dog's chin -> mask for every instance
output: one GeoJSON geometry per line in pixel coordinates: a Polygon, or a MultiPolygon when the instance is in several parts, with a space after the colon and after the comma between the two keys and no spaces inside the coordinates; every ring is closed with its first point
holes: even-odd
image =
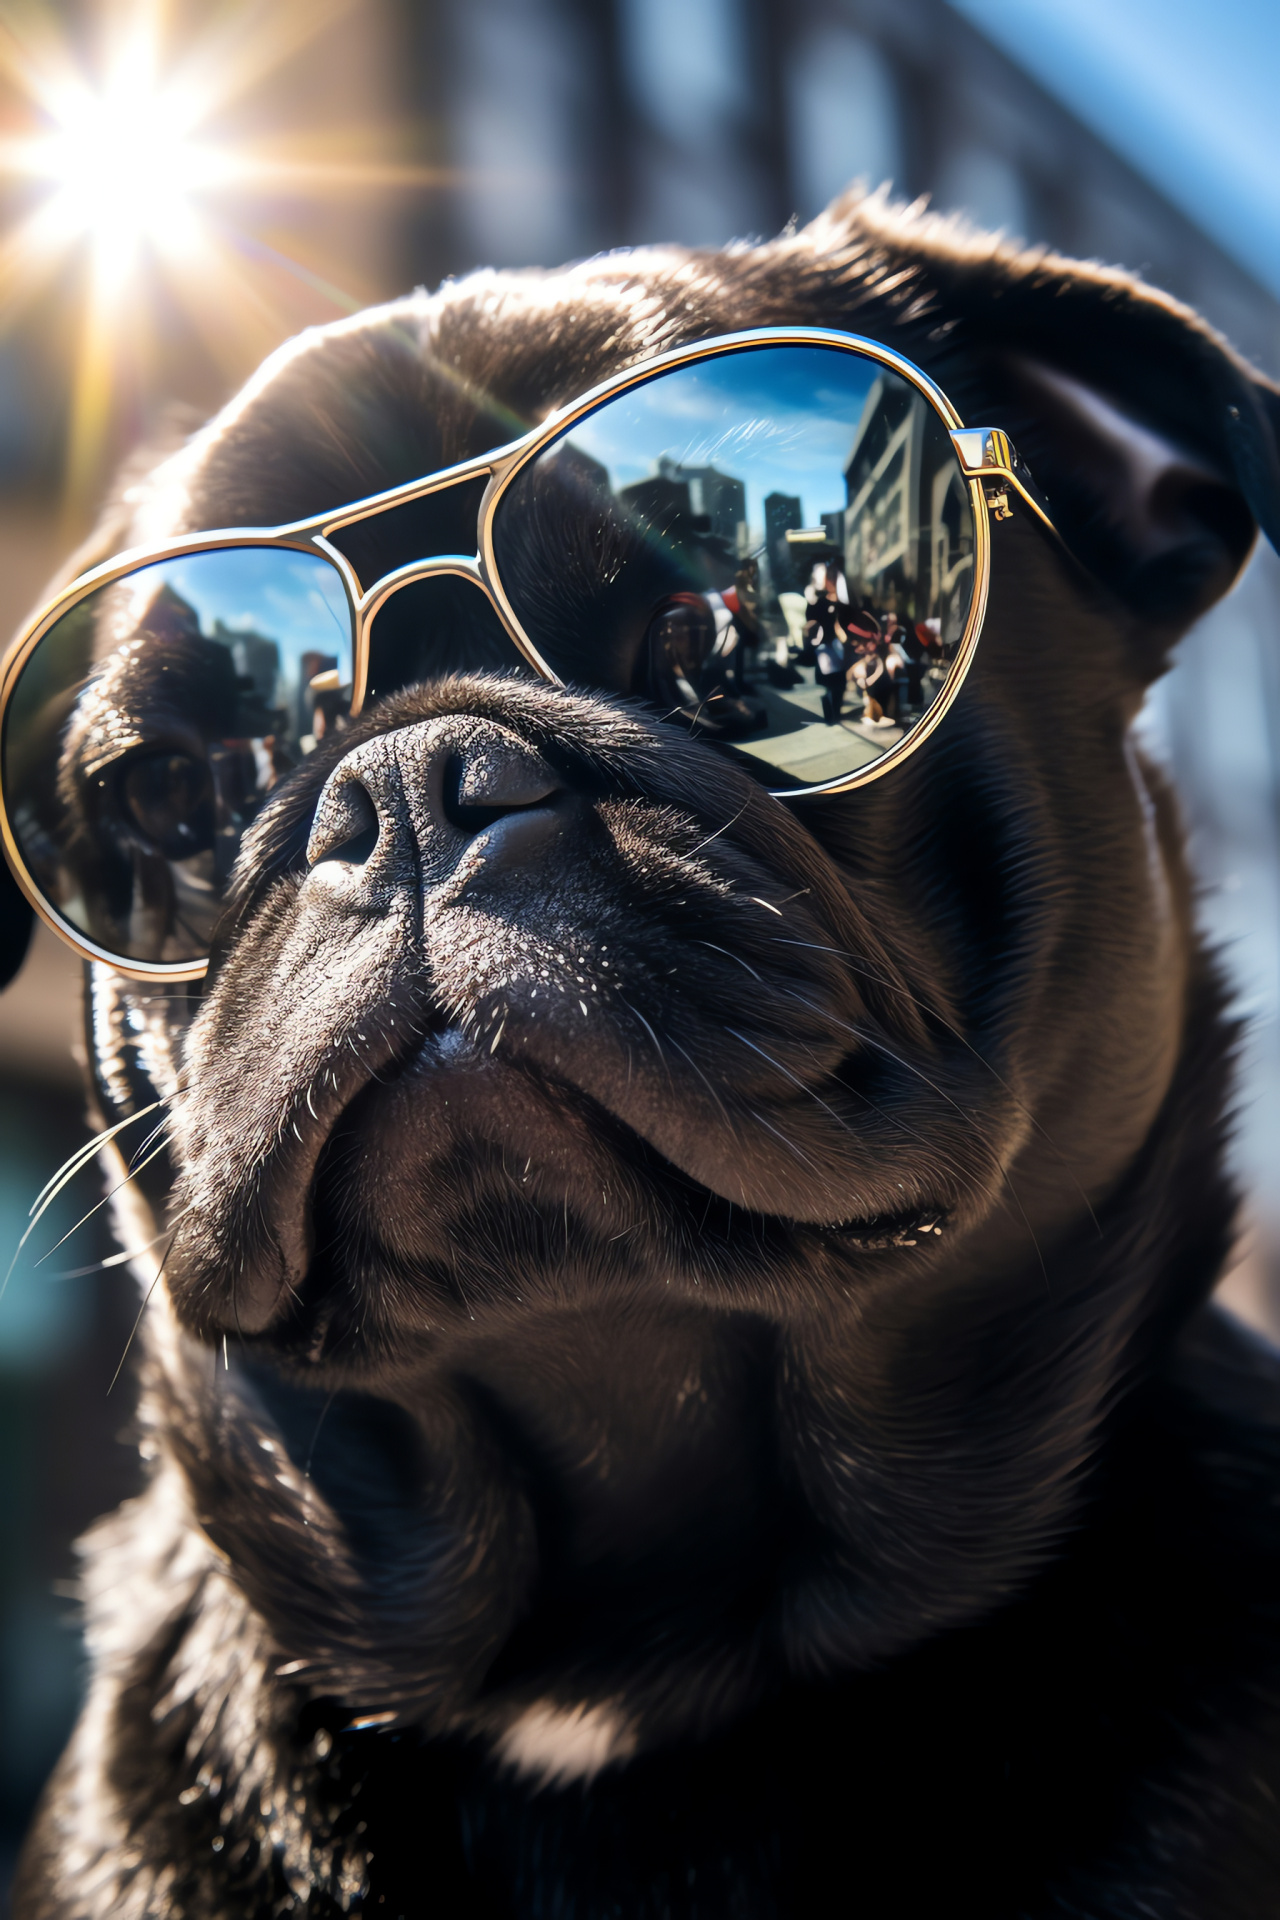
{"type": "Polygon", "coordinates": [[[510,688],[430,688],[366,726],[320,798],[300,780],[265,818],[184,1052],[185,1085],[173,1108],[177,1220],[165,1278],[180,1323],[200,1341],[184,1374],[174,1425],[192,1395],[208,1404],[181,1461],[201,1518],[281,1647],[281,1665],[360,1714],[485,1734],[515,1766],[551,1777],[716,1727],[785,1682],[865,1667],[971,1607],[1035,1549],[1041,1522],[997,1550],[976,1522],[940,1555],[929,1476],[956,1473],[949,1393],[926,1386],[909,1466],[892,1474],[875,1420],[901,1401],[922,1305],[988,1206],[1011,1118],[969,1069],[948,1064],[882,942],[871,901],[855,901],[815,841],[755,787],[716,784],[714,813],[688,811],[707,771],[605,704],[519,691],[525,728],[563,720],[613,754],[629,741],[655,793],[582,791],[511,815],[539,855],[504,866],[510,838],[449,814],[445,771],[528,766],[527,742],[456,705],[513,706],[510,688]],[[373,845],[351,838],[356,776],[382,809],[373,845]],[[227,1418],[237,1370],[251,1380],[243,1422],[227,1418]]]}
{"type": "Polygon", "coordinates": [[[222,1396],[243,1393],[266,1443],[271,1503],[203,1495],[204,1530],[240,1569],[272,1629],[282,1663],[315,1692],[344,1699],[353,1718],[477,1736],[520,1772],[548,1778],[575,1778],[669,1740],[707,1734],[764,1696],[805,1661],[796,1592],[823,1562],[824,1533],[794,1496],[781,1411],[782,1377],[778,1331],[759,1315],[719,1313],[649,1296],[619,1279],[610,1302],[525,1302],[518,1322],[483,1314],[451,1341],[447,1362],[403,1364],[370,1393],[306,1387],[300,1374],[234,1353],[222,1396]],[[350,1645],[330,1620],[317,1646],[295,1598],[318,1551],[360,1611],[350,1645]],[[290,1516],[288,1482],[305,1471],[305,1529],[290,1516]]]}
{"type": "Polygon", "coordinates": [[[787,1324],[844,1297],[862,1246],[868,1262],[927,1261],[943,1239],[919,1213],[819,1225],[742,1209],[657,1150],[630,1122],[625,1082],[608,1106],[572,1079],[573,1047],[561,1045],[559,1079],[501,1039],[496,1047],[446,1022],[421,1022],[398,1062],[368,1077],[329,1130],[316,1162],[311,1263],[290,1311],[257,1336],[231,1343],[230,1392],[246,1381],[251,1419],[304,1483],[310,1518],[290,1548],[284,1473],[270,1489],[279,1509],[267,1547],[256,1536],[262,1502],[200,1487],[205,1529],[239,1568],[276,1568],[250,1584],[289,1659],[301,1659],[310,1684],[348,1700],[353,1716],[475,1735],[517,1772],[548,1783],[582,1777],[673,1740],[708,1735],[793,1676],[822,1670],[827,1615],[869,1647],[881,1629],[863,1622],[858,1579],[800,1481],[787,1324]],[[299,1651],[290,1560],[320,1544],[319,1502],[368,1608],[357,1653],[299,1651]],[[396,1604],[381,1622],[383,1583],[396,1604]]]}

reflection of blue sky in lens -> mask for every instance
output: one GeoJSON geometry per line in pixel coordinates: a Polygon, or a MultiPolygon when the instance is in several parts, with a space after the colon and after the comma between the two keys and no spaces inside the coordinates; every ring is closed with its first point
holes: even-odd
{"type": "Polygon", "coordinates": [[[773,491],[800,496],[806,525],[818,525],[823,512],[840,511],[846,504],[844,472],[867,393],[880,371],[875,364],[840,350],[792,347],[727,354],[659,377],[609,403],[572,429],[570,443],[606,466],[615,490],[652,476],[664,455],[687,467],[711,466],[746,483],[748,520],[755,536],[764,528],[763,499],[773,491]]]}
{"type": "Polygon", "coordinates": [[[295,670],[299,656],[309,651],[337,657],[345,680],[351,673],[350,614],[336,569],[318,557],[282,549],[232,548],[178,557],[145,569],[135,577],[143,605],[153,597],[157,577],[195,609],[204,635],[213,637],[217,622],[236,632],[258,634],[278,643],[283,671],[295,670]]]}

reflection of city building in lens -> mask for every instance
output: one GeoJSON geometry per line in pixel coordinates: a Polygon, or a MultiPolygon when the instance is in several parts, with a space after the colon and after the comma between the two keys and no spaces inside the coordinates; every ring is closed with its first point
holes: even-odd
{"type": "Polygon", "coordinates": [[[142,607],[125,588],[117,602],[114,595],[108,603],[111,615],[105,625],[109,646],[113,648],[127,635],[142,633],[167,642],[200,637],[199,617],[191,604],[163,579],[142,607]]]}
{"type": "Polygon", "coordinates": [[[553,451],[556,477],[562,485],[569,479],[586,494],[608,495],[612,490],[608,467],[569,440],[553,451]]]}
{"type": "Polygon", "coordinates": [[[764,498],[765,546],[773,592],[777,593],[796,590],[800,569],[785,538],[788,528],[800,528],[804,524],[802,503],[799,497],[773,491],[764,498]]]}
{"type": "Polygon", "coordinates": [[[667,476],[659,476],[630,484],[619,490],[618,498],[632,512],[656,527],[666,528],[690,521],[692,513],[689,484],[685,481],[667,476]]]}
{"type": "Polygon", "coordinates": [[[658,461],[658,473],[664,479],[686,484],[690,509],[693,515],[705,518],[706,530],[740,553],[747,551],[746,534],[747,516],[745,483],[708,465],[699,467],[683,465],[663,455],[658,461]]]}
{"type": "Polygon", "coordinates": [[[280,652],[278,644],[270,638],[250,630],[229,627],[220,619],[215,619],[212,638],[230,649],[238,674],[251,682],[258,698],[266,707],[274,707],[278,702],[280,670],[280,652]]]}
{"type": "Polygon", "coordinates": [[[844,514],[846,567],[851,589],[881,608],[892,607],[914,622],[932,616],[940,618],[943,641],[958,640],[969,602],[973,561],[973,535],[970,502],[947,432],[923,397],[892,374],[881,374],[868,392],[845,471],[848,504],[844,514]]]}

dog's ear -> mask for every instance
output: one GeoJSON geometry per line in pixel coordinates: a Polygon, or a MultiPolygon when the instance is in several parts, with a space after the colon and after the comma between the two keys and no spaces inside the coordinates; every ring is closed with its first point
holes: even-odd
{"type": "Polygon", "coordinates": [[[1280,548],[1280,395],[1192,311],[1116,270],[998,249],[960,274],[967,313],[959,329],[982,369],[973,424],[1004,424],[1048,497],[1060,532],[1080,560],[1137,615],[1144,670],[1157,672],[1169,644],[1230,588],[1247,558],[1258,527],[1280,548]]]}
{"type": "MultiPolygon", "coordinates": [[[[1161,405],[1158,393],[1143,404],[1133,392],[1121,393],[1114,377],[1105,386],[1030,352],[1004,355],[998,384],[1004,389],[1006,418],[1017,446],[1048,495],[1059,531],[1080,559],[1151,629],[1157,655],[1230,588],[1247,558],[1260,522],[1276,537],[1276,482],[1266,471],[1266,460],[1274,460],[1274,434],[1264,412],[1250,437],[1222,432],[1220,447],[1206,448],[1206,434],[1181,431],[1180,408],[1161,405]]],[[[1227,362],[1223,370],[1233,372],[1235,420],[1255,408],[1250,380],[1227,362]]]]}
{"type": "Polygon", "coordinates": [[[883,195],[850,195],[837,202],[806,231],[826,276],[836,262],[846,282],[860,285],[861,309],[894,308],[894,334],[929,367],[970,425],[1005,426],[1049,500],[1060,532],[1077,555],[1136,615],[1144,667],[1156,672],[1169,644],[1231,585],[1248,555],[1257,526],[1280,548],[1280,393],[1192,310],[1122,270],[1014,246],[922,210],[893,207],[883,195]]]}
{"type": "Polygon", "coordinates": [[[19,888],[6,862],[0,856],[0,990],[7,986],[19,971],[27,953],[34,921],[33,909],[19,888]]]}

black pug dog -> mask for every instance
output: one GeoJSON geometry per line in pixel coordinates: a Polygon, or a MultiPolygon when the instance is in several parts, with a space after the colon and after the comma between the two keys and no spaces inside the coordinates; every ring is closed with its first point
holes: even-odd
{"type": "MultiPolygon", "coordinates": [[[[1064,548],[1021,506],[993,530],[992,600],[975,666],[948,721],[892,775],[849,795],[783,803],[709,742],[662,722],[619,683],[560,690],[511,669],[479,598],[406,603],[395,646],[462,669],[388,691],[281,785],[247,840],[206,983],[161,994],[97,966],[87,988],[95,1097],[104,1124],[168,1101],[167,1153],[121,1191],[122,1230],[139,1250],[177,1226],[145,1319],[140,1434],[150,1482],[87,1543],[88,1701],[24,1852],[15,1910],[25,1920],[353,1913],[440,1917],[1091,1916],[1257,1920],[1280,1911],[1280,1366],[1208,1300],[1233,1234],[1222,1150],[1232,1042],[1213,965],[1197,939],[1174,805],[1127,732],[1173,641],[1238,575],[1259,524],[1278,533],[1280,397],[1192,314],[1120,273],[1006,248],[935,221],[848,199],[801,233],[721,253],[645,250],[550,274],[480,275],[297,340],[182,452],[130,488],[99,537],[98,553],[188,529],[287,522],[480,454],[611,373],[673,345],[758,325],[815,324],[874,336],[925,367],[971,424],[1008,428],[1051,502],[1064,548]]],[[[589,659],[591,606],[565,603],[589,659]]]]}

